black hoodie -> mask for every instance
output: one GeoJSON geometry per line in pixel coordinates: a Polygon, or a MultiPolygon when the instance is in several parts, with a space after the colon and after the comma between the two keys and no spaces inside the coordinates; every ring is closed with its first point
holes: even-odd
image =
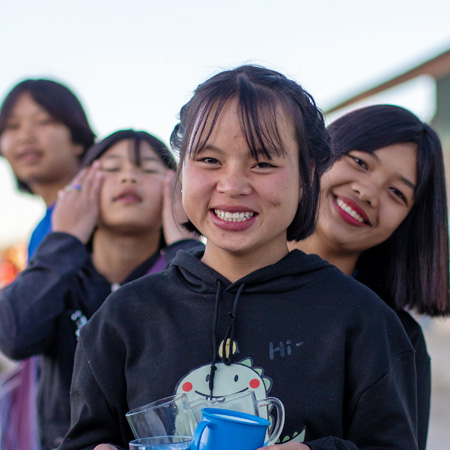
{"type": "MultiPolygon", "coordinates": [[[[70,403],[69,394],[77,336],[81,327],[100,306],[111,292],[112,286],[108,280],[96,271],[87,248],[75,237],[66,233],[54,232],[47,235],[38,248],[27,269],[18,276],[15,281],[0,291],[0,350],[13,359],[23,359],[39,354],[39,380],[37,406],[39,431],[43,450],[52,449],[59,444],[69,428],[70,420],[70,403]]],[[[160,252],[158,251],[131,272],[124,283],[131,281],[147,273],[158,260],[160,252]]],[[[164,249],[166,262],[170,262],[180,248],[188,249],[202,246],[198,241],[184,240],[176,243],[164,249]]]]}
{"type": "Polygon", "coordinates": [[[314,255],[308,255],[296,250],[275,264],[258,270],[233,283],[200,261],[202,253],[190,254],[180,251],[168,270],[131,283],[110,295],[106,302],[81,331],[73,378],[71,400],[72,426],[59,450],[92,449],[99,443],[109,443],[125,449],[133,436],[124,416],[128,410],[178,392],[185,392],[190,400],[210,394],[217,396],[253,389],[258,399],[271,395],[282,400],[286,410],[286,422],[280,441],[303,441],[312,449],[416,449],[416,406],[414,352],[398,318],[372,291],[314,255]],[[224,359],[222,340],[233,340],[234,355],[224,359]]]}

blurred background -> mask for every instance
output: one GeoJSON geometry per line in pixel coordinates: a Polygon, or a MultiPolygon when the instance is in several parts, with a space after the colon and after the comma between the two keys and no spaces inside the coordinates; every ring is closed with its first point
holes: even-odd
{"type": "MultiPolygon", "coordinates": [[[[450,152],[450,3],[442,0],[380,0],[370,3],[352,0],[314,2],[301,0],[230,0],[226,2],[168,0],[161,2],[150,0],[79,0],[73,3],[50,0],[17,0],[0,4],[0,40],[1,44],[0,99],[18,82],[26,78],[48,77],[67,85],[80,97],[99,139],[117,129],[130,127],[149,131],[168,143],[179,109],[190,97],[196,86],[214,73],[245,63],[261,64],[279,71],[301,83],[314,97],[326,115],[327,123],[350,109],[373,103],[393,103],[409,108],[423,120],[431,122],[440,134],[448,160],[450,152]]],[[[0,286],[8,283],[25,264],[25,249],[29,235],[46,209],[41,201],[16,190],[12,175],[6,163],[0,156],[0,286]]],[[[444,434],[450,424],[450,360],[448,356],[450,325],[446,319],[423,323],[433,365],[433,396],[429,443],[429,450],[449,449],[444,434]]]]}

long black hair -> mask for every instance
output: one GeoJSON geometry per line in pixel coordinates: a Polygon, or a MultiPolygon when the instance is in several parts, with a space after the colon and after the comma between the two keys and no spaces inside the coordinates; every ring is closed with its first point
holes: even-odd
{"type": "Polygon", "coordinates": [[[352,150],[357,150],[372,153],[378,149],[394,144],[405,143],[414,143],[417,148],[417,183],[414,195],[414,204],[406,218],[386,241],[362,253],[357,262],[357,278],[373,290],[394,309],[399,310],[406,308],[431,316],[444,316],[450,314],[449,287],[449,245],[446,189],[442,148],[439,138],[433,129],[408,110],[394,105],[374,105],[349,112],[328,126],[331,139],[333,155],[336,159],[352,150]]]}
{"type": "MultiPolygon", "coordinates": [[[[325,169],[330,159],[330,144],[323,117],[311,95],[298,84],[279,73],[260,66],[247,65],[219,73],[198,86],[192,98],[180,111],[180,122],[175,128],[171,136],[171,146],[179,155],[179,171],[186,158],[194,156],[205,146],[224,106],[230,99],[237,99],[241,125],[244,135],[253,158],[257,160],[262,155],[270,159],[274,153],[284,152],[277,121],[278,108],[281,107],[288,117],[292,120],[298,145],[300,178],[302,185],[302,195],[295,218],[287,230],[288,240],[302,240],[313,232],[317,214],[317,206],[320,190],[320,175],[325,169]]],[[[191,231],[198,231],[191,222],[184,225],[191,231]]]]}

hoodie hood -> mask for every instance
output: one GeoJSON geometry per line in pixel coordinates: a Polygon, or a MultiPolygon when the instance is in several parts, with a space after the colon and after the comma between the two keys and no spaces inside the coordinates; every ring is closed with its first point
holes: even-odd
{"type": "Polygon", "coordinates": [[[172,266],[176,266],[190,289],[199,293],[209,294],[217,291],[217,283],[220,282],[225,292],[236,293],[242,284],[245,284],[245,293],[279,293],[288,292],[302,287],[315,279],[324,268],[335,268],[316,255],[308,255],[299,250],[293,250],[276,263],[257,270],[232,283],[215,270],[201,262],[204,251],[200,250],[192,253],[179,252],[172,262],[172,266]]]}

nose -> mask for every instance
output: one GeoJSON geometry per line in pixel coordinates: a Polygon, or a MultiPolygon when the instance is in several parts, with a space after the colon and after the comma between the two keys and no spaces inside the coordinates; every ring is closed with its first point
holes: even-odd
{"type": "Polygon", "coordinates": [[[123,168],[125,169],[121,171],[120,179],[121,183],[125,183],[136,184],[138,180],[138,168],[133,165],[128,166],[130,167],[123,168]]]}
{"type": "Polygon", "coordinates": [[[230,170],[224,171],[217,184],[218,191],[231,197],[238,197],[244,195],[249,195],[252,190],[248,175],[244,170],[240,170],[235,168],[230,168],[230,170]]]}
{"type": "Polygon", "coordinates": [[[122,183],[125,183],[130,182],[132,184],[138,183],[137,182],[136,178],[129,176],[125,177],[124,176],[121,180],[122,183]]]}
{"type": "Polygon", "coordinates": [[[21,142],[25,142],[32,141],[35,137],[35,129],[33,125],[31,123],[27,122],[23,122],[20,126],[18,135],[21,142]]]}
{"type": "Polygon", "coordinates": [[[361,182],[361,181],[353,183],[352,188],[354,191],[362,201],[368,203],[372,207],[377,207],[378,205],[379,189],[377,184],[368,180],[364,181],[366,182],[361,182]]]}

